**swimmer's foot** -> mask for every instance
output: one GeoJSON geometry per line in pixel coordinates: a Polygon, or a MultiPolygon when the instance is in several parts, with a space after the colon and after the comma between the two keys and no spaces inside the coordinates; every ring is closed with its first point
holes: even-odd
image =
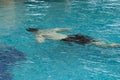
{"type": "Polygon", "coordinates": [[[112,47],[120,47],[120,44],[113,43],[109,45],[112,47]]]}

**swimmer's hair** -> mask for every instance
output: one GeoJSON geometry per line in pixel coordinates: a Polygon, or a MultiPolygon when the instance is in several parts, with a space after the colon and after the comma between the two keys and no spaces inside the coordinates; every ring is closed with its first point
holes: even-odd
{"type": "Polygon", "coordinates": [[[36,28],[27,28],[26,30],[29,32],[36,32],[40,29],[36,28]]]}

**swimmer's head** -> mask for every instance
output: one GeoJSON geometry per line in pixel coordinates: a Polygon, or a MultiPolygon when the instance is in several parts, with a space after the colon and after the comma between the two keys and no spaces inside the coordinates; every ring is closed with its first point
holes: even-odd
{"type": "Polygon", "coordinates": [[[36,28],[27,28],[26,30],[29,32],[36,32],[40,29],[36,28]]]}

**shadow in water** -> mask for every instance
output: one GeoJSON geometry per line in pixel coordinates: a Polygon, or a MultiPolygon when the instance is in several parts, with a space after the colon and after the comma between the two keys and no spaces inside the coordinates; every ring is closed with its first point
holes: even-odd
{"type": "Polygon", "coordinates": [[[25,60],[25,55],[21,52],[11,47],[0,47],[0,80],[12,80],[12,73],[8,72],[8,71],[11,66],[14,66],[17,61],[20,61],[25,60]]]}

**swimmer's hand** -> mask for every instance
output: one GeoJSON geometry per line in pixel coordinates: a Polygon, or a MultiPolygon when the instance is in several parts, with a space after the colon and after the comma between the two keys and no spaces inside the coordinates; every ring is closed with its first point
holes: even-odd
{"type": "Polygon", "coordinates": [[[54,31],[58,32],[63,31],[71,30],[73,28],[55,28],[54,31]]]}
{"type": "Polygon", "coordinates": [[[46,40],[45,39],[44,37],[40,35],[36,35],[36,39],[38,43],[42,43],[46,40]]]}

